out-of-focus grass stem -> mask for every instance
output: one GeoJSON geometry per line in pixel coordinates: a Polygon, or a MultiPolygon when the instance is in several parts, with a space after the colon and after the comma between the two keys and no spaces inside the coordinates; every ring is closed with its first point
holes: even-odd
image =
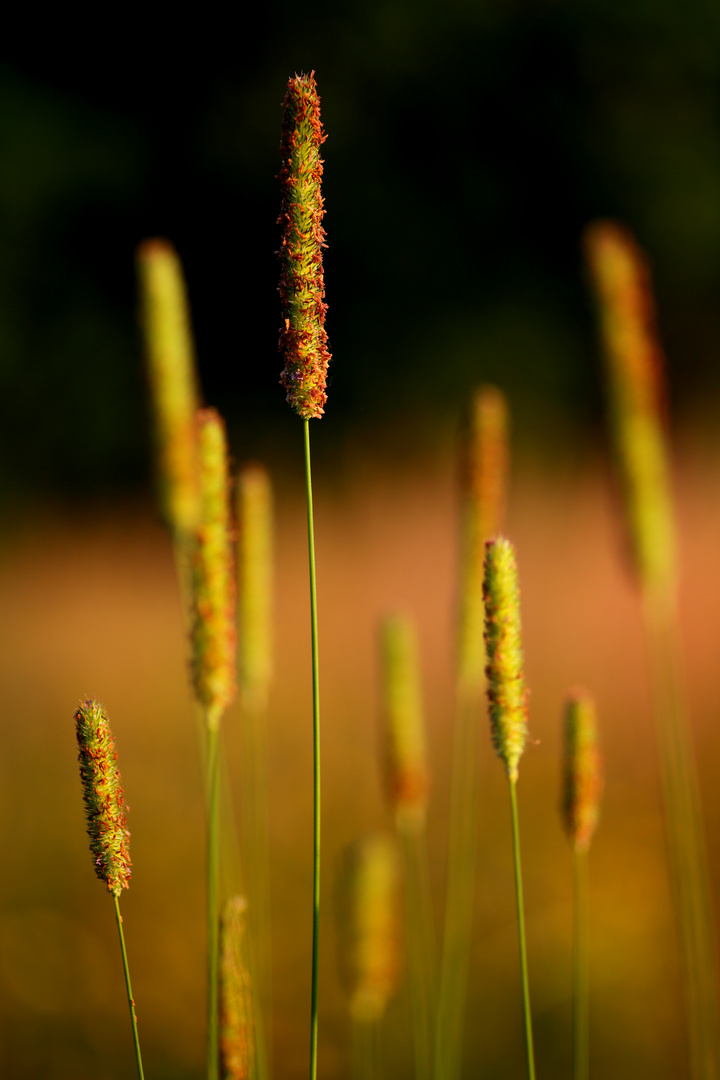
{"type": "Polygon", "coordinates": [[[589,1073],[589,927],[588,894],[588,850],[574,848],[573,853],[573,897],[574,903],[573,926],[572,1005],[573,1011],[572,1032],[573,1080],[587,1080],[589,1073]]]}
{"type": "Polygon", "coordinates": [[[509,779],[511,809],[513,856],[516,890],[516,900],[522,987],[523,1015],[528,1080],[535,1080],[534,1052],[528,971],[524,911],[523,891],[516,791],[516,780],[509,779]]]}

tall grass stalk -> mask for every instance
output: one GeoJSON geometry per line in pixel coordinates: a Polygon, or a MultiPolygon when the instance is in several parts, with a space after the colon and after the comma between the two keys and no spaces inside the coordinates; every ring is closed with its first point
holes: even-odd
{"type": "Polygon", "coordinates": [[[519,761],[527,739],[527,689],[524,681],[518,576],[514,550],[509,541],[500,538],[486,543],[485,569],[483,583],[489,707],[493,745],[505,768],[510,790],[513,859],[515,875],[524,1026],[528,1080],[534,1080],[535,1073],[532,1022],[528,974],[516,788],[519,761]]]}
{"type": "Polygon", "coordinates": [[[322,256],[326,235],[322,223],[324,213],[321,186],[323,167],[320,148],[325,138],[320,115],[320,101],[312,72],[289,79],[283,105],[280,176],[282,199],[279,221],[283,229],[279,256],[281,263],[280,292],[283,318],[280,334],[280,348],[286,358],[280,382],[287,390],[287,400],[304,422],[304,449],[309,561],[313,706],[313,914],[311,983],[310,1078],[316,1080],[317,1070],[321,819],[319,673],[315,554],[309,419],[322,417],[324,411],[327,368],[330,360],[324,323],[326,311],[322,256]]]}
{"type": "Polygon", "coordinates": [[[481,387],[475,395],[461,462],[461,520],[458,630],[455,717],[453,727],[450,820],[442,957],[438,999],[435,1051],[435,1078],[457,1080],[460,1076],[475,892],[477,829],[479,799],[478,780],[479,726],[484,713],[486,684],[482,586],[485,541],[501,529],[506,497],[508,461],[507,428],[507,405],[503,394],[493,386],[481,387]]]}
{"type": "Polygon", "coordinates": [[[625,515],[636,575],[640,587],[665,815],[667,845],[684,972],[692,1076],[697,1080],[717,1080],[720,1075],[720,1003],[715,932],[701,807],[682,679],[676,601],[675,537],[667,434],[663,423],[665,406],[664,359],[657,335],[649,272],[645,258],[628,231],[612,222],[597,222],[585,234],[585,250],[597,299],[606,365],[615,456],[624,496],[625,515]]]}
{"type": "Polygon", "coordinates": [[[120,911],[118,895],[113,895],[114,905],[120,945],[126,991],[130,1015],[133,1042],[136,1064],[139,1080],[144,1080],[144,1075],[138,1030],[136,1010],[131,984],[128,960],[123,927],[123,921],[120,911]]]}
{"type": "Polygon", "coordinates": [[[588,1080],[589,1072],[589,899],[588,872],[588,853],[586,849],[574,848],[572,853],[573,869],[573,948],[572,971],[572,1050],[574,1080],[588,1080]]]}

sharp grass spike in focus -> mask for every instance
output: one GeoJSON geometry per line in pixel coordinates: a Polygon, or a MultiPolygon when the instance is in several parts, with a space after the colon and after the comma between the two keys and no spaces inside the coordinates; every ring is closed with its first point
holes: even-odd
{"type": "Polygon", "coordinates": [[[236,691],[236,613],[235,562],[233,548],[233,533],[230,506],[227,447],[224,423],[215,409],[204,409],[197,414],[201,497],[201,518],[193,563],[192,663],[195,694],[203,708],[208,727],[216,728],[224,711],[234,698],[236,691]]]}
{"type": "Polygon", "coordinates": [[[129,833],[126,827],[125,799],[116,762],[117,755],[107,716],[102,706],[92,699],[81,703],[75,713],[76,734],[79,751],[80,772],[90,845],[97,876],[106,883],[108,890],[118,898],[123,890],[128,888],[131,875],[131,864],[129,852],[129,833]]]}
{"type": "Polygon", "coordinates": [[[504,762],[509,779],[513,782],[517,780],[519,760],[523,752],[527,736],[527,691],[524,680],[518,578],[515,556],[511,543],[503,538],[486,542],[485,573],[483,587],[485,606],[485,634],[488,662],[487,667],[488,693],[493,744],[498,755],[504,762]]]}
{"type": "Polygon", "coordinates": [[[584,852],[588,849],[597,824],[600,799],[603,785],[602,768],[597,736],[596,712],[594,700],[586,691],[576,690],[569,695],[565,710],[562,815],[565,830],[574,849],[584,852]]]}
{"type": "Polygon", "coordinates": [[[282,204],[278,222],[282,227],[282,239],[279,254],[282,268],[279,290],[281,296],[283,320],[280,333],[280,348],[286,360],[281,380],[289,402],[303,420],[322,417],[326,400],[326,377],[330,357],[324,325],[326,311],[322,256],[322,250],[326,245],[322,220],[324,213],[321,186],[323,167],[320,149],[325,137],[320,117],[320,104],[313,72],[289,79],[283,106],[281,153],[282,167],[279,176],[282,188],[282,204]]]}
{"type": "Polygon", "coordinates": [[[91,698],[80,703],[74,715],[80,772],[91,851],[97,876],[104,881],[113,898],[133,1040],[136,1064],[139,1080],[144,1079],[135,1005],[131,984],[119,899],[122,890],[128,888],[130,878],[129,833],[126,827],[125,800],[116,763],[117,755],[106,712],[100,703],[91,698]]]}
{"type": "Polygon", "coordinates": [[[181,536],[191,534],[197,526],[199,513],[196,431],[195,415],[199,405],[193,344],[186,290],[180,261],[171,244],[159,238],[142,242],[137,251],[137,266],[140,290],[140,314],[144,337],[154,422],[159,493],[164,517],[175,534],[181,536]]]}

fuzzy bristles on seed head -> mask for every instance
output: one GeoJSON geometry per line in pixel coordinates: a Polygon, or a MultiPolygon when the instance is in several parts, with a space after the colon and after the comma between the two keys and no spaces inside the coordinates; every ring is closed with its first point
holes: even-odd
{"type": "Polygon", "coordinates": [[[268,471],[260,464],[248,464],[239,472],[237,490],[239,647],[239,669],[238,678],[242,699],[246,708],[254,709],[265,707],[272,668],[271,626],[272,622],[272,492],[268,471]]]}
{"type": "Polygon", "coordinates": [[[629,534],[635,565],[643,583],[672,586],[675,572],[675,540],[670,488],[665,412],[664,358],[658,339],[649,270],[644,255],[628,231],[616,223],[599,221],[589,226],[584,235],[584,249],[597,301],[606,368],[616,458],[624,492],[629,534]]]}
{"type": "Polygon", "coordinates": [[[461,689],[482,693],[485,679],[485,651],[484,647],[482,585],[484,570],[485,541],[498,534],[502,527],[505,507],[509,461],[508,438],[508,411],[506,399],[500,390],[491,385],[479,388],[474,398],[462,463],[462,524],[461,547],[460,620],[458,646],[458,682],[461,689]]]}
{"type": "Polygon", "coordinates": [[[286,359],[280,382],[287,392],[287,399],[302,419],[318,418],[324,414],[326,379],[330,357],[324,325],[326,312],[322,251],[325,246],[325,233],[321,223],[324,214],[321,184],[323,169],[320,147],[325,138],[320,117],[320,104],[313,72],[289,79],[283,106],[281,153],[282,167],[279,175],[282,191],[282,203],[278,223],[282,226],[280,291],[283,320],[280,333],[280,348],[286,359]]]}
{"type": "Polygon", "coordinates": [[[504,763],[511,783],[517,780],[519,760],[523,752],[527,734],[527,691],[524,679],[518,577],[513,545],[503,537],[486,543],[485,570],[483,588],[485,611],[485,636],[488,664],[486,668],[492,737],[495,750],[504,763]]]}
{"type": "Polygon", "coordinates": [[[227,447],[224,423],[215,409],[203,409],[198,414],[198,438],[200,465],[201,515],[192,567],[192,663],[195,694],[204,710],[208,726],[216,728],[224,711],[234,698],[236,691],[236,604],[234,542],[230,506],[227,447]]]}
{"type": "Polygon", "coordinates": [[[357,1023],[372,1023],[380,1019],[397,985],[400,967],[401,948],[400,944],[401,924],[399,914],[400,867],[396,847],[389,837],[375,836],[349,848],[346,852],[338,889],[341,975],[349,993],[351,1014],[357,1023]]]}
{"type": "Polygon", "coordinates": [[[194,352],[185,284],[179,259],[174,249],[166,240],[152,239],[142,242],[137,251],[137,267],[140,291],[140,316],[144,334],[148,376],[153,411],[159,493],[164,517],[175,533],[187,536],[197,525],[199,509],[195,413],[198,407],[194,352]]]}
{"type": "Polygon", "coordinates": [[[603,785],[602,764],[598,746],[595,703],[591,696],[582,690],[575,690],[569,695],[565,708],[565,714],[562,811],[563,823],[574,850],[582,851],[588,849],[597,824],[600,799],[603,785]]]}
{"type": "Polygon", "coordinates": [[[248,1080],[254,1074],[255,1034],[251,986],[247,959],[246,928],[246,902],[242,896],[233,896],[225,903],[220,926],[221,947],[220,951],[219,1028],[220,1073],[222,1080],[248,1080]]]}
{"type": "Polygon", "coordinates": [[[408,618],[393,616],[385,619],[381,626],[381,648],[384,733],[386,752],[386,780],[390,802],[399,829],[413,831],[424,825],[428,788],[428,775],[417,641],[414,627],[408,618]]]}
{"type": "Polygon", "coordinates": [[[125,801],[116,762],[117,755],[107,716],[102,706],[94,700],[86,700],[79,705],[74,716],[79,752],[78,756],[90,845],[97,876],[105,882],[109,891],[119,898],[123,888],[128,888],[131,875],[131,863],[129,853],[129,833],[126,828],[125,801]]]}

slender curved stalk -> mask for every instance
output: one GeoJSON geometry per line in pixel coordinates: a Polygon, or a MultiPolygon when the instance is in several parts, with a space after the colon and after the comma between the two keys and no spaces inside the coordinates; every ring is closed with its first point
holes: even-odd
{"type": "Polygon", "coordinates": [[[515,873],[518,928],[523,1000],[525,1043],[526,1047],[528,1080],[535,1080],[535,1071],[532,1026],[525,933],[523,894],[516,792],[516,780],[509,779],[512,821],[513,853],[515,873]]]}
{"type": "Polygon", "coordinates": [[[379,1073],[378,1030],[377,1021],[357,1021],[353,1022],[353,1043],[352,1047],[353,1063],[353,1080],[378,1080],[379,1073]]]}
{"type": "Polygon", "coordinates": [[[207,1044],[207,1080],[218,1080],[219,1074],[219,854],[220,847],[219,752],[219,729],[215,726],[208,726],[207,731],[207,931],[208,939],[208,1021],[207,1044]]]}
{"type": "Polygon", "coordinates": [[[573,1080],[587,1080],[589,1073],[589,979],[588,930],[588,852],[575,848],[573,853],[574,926],[573,931],[573,988],[572,992],[573,1010],[572,1044],[573,1048],[573,1080]]]}
{"type": "Polygon", "coordinates": [[[313,925],[312,950],[310,1078],[316,1080],[317,1073],[318,1005],[319,929],[320,887],[320,842],[321,838],[320,819],[321,802],[320,773],[319,663],[318,658],[317,607],[313,504],[309,428],[309,420],[304,420],[305,477],[306,481],[310,598],[313,708],[313,925]]]}
{"type": "Polygon", "coordinates": [[[416,1080],[431,1080],[434,1061],[434,1029],[436,985],[435,980],[435,946],[427,861],[426,841],[424,828],[405,828],[400,833],[400,843],[404,867],[405,893],[407,912],[407,944],[416,1080]]]}
{"type": "Polygon", "coordinates": [[[115,911],[120,943],[126,989],[130,1015],[136,1061],[139,1080],[144,1080],[144,1076],[138,1032],[134,998],[132,992],[126,948],[123,929],[123,921],[120,911],[118,897],[113,893],[115,911]]]}

